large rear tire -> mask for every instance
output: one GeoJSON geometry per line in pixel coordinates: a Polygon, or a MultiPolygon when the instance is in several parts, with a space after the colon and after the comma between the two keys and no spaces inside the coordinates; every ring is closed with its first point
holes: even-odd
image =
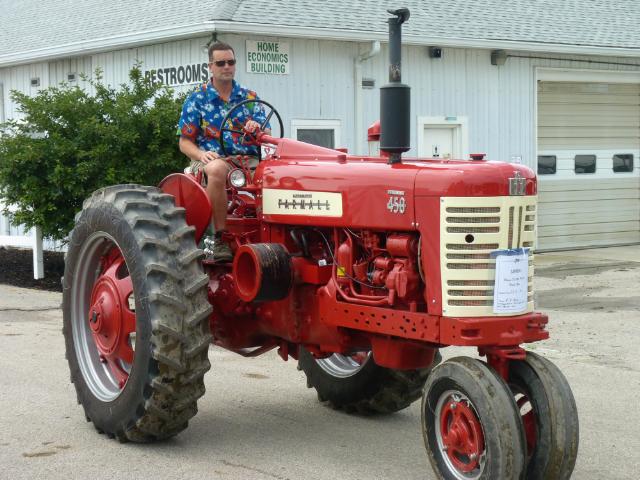
{"type": "Polygon", "coordinates": [[[348,413],[356,413],[364,415],[393,413],[406,408],[421,397],[422,388],[431,370],[442,358],[437,351],[432,366],[423,369],[407,370],[396,370],[378,366],[367,351],[353,356],[335,354],[325,359],[317,360],[305,349],[300,348],[299,367],[307,376],[307,387],[316,389],[319,400],[334,409],[340,409],[348,413]]]}
{"type": "Polygon", "coordinates": [[[98,190],[85,202],[70,237],[63,282],[63,330],[72,381],[87,418],[99,431],[123,441],[146,442],[170,437],[183,430],[197,411],[196,401],[205,391],[203,376],[209,368],[208,347],[212,338],[209,329],[211,306],[207,300],[208,277],[204,275],[200,261],[203,254],[195,245],[194,228],[186,225],[184,209],[175,207],[173,198],[156,188],[136,185],[119,185],[98,190]]]}

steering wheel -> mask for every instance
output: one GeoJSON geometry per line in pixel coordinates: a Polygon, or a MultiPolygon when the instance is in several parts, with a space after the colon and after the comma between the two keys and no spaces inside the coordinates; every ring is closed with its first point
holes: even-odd
{"type": "MultiPolygon", "coordinates": [[[[256,145],[255,135],[244,131],[242,125],[238,128],[233,128],[233,116],[238,109],[242,108],[247,104],[251,103],[256,104],[262,104],[268,108],[268,112],[263,123],[259,127],[260,131],[264,132],[272,116],[275,114],[279,124],[280,130],[280,138],[283,138],[283,123],[280,114],[272,105],[265,101],[257,99],[247,99],[235,105],[226,114],[221,124],[220,133],[220,145],[222,153],[225,158],[230,156],[225,146],[224,137],[224,132],[241,135],[240,140],[241,144],[256,145]],[[247,136],[251,137],[247,143],[247,136]],[[227,124],[230,124],[231,128],[227,127],[227,124]]],[[[260,149],[258,149],[258,154],[259,160],[261,155],[260,149]]]]}

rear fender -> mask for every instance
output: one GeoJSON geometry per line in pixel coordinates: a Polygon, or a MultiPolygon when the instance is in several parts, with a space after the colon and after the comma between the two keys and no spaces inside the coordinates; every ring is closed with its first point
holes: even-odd
{"type": "Polygon", "coordinates": [[[167,176],[160,182],[159,188],[164,192],[174,196],[176,206],[186,208],[186,223],[191,226],[195,227],[195,231],[196,243],[199,243],[211,221],[212,215],[212,207],[211,202],[205,190],[196,180],[192,175],[178,173],[167,176]]]}

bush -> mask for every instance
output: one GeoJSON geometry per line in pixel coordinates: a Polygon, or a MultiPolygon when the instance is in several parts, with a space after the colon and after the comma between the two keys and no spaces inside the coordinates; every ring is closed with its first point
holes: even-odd
{"type": "Polygon", "coordinates": [[[89,79],[90,91],[64,84],[43,90],[33,97],[16,91],[11,91],[11,97],[23,115],[21,120],[11,120],[3,125],[0,131],[0,194],[5,204],[17,207],[11,212],[5,211],[15,224],[23,224],[28,227],[41,226],[44,237],[64,239],[73,226],[75,212],[81,209],[83,200],[98,188],[114,184],[133,183],[156,185],[167,174],[181,170],[186,164],[186,159],[177,148],[176,127],[184,96],[175,97],[171,90],[143,77],[139,64],[129,72],[130,82],[117,90],[103,83],[101,72],[96,70],[94,79],[89,79]]]}

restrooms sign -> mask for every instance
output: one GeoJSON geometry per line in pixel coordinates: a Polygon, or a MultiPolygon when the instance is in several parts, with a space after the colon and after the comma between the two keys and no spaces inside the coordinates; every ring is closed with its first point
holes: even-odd
{"type": "Polygon", "coordinates": [[[184,65],[164,67],[155,69],[151,69],[144,72],[145,78],[169,86],[175,86],[202,83],[206,83],[209,79],[207,63],[184,65]]]}

